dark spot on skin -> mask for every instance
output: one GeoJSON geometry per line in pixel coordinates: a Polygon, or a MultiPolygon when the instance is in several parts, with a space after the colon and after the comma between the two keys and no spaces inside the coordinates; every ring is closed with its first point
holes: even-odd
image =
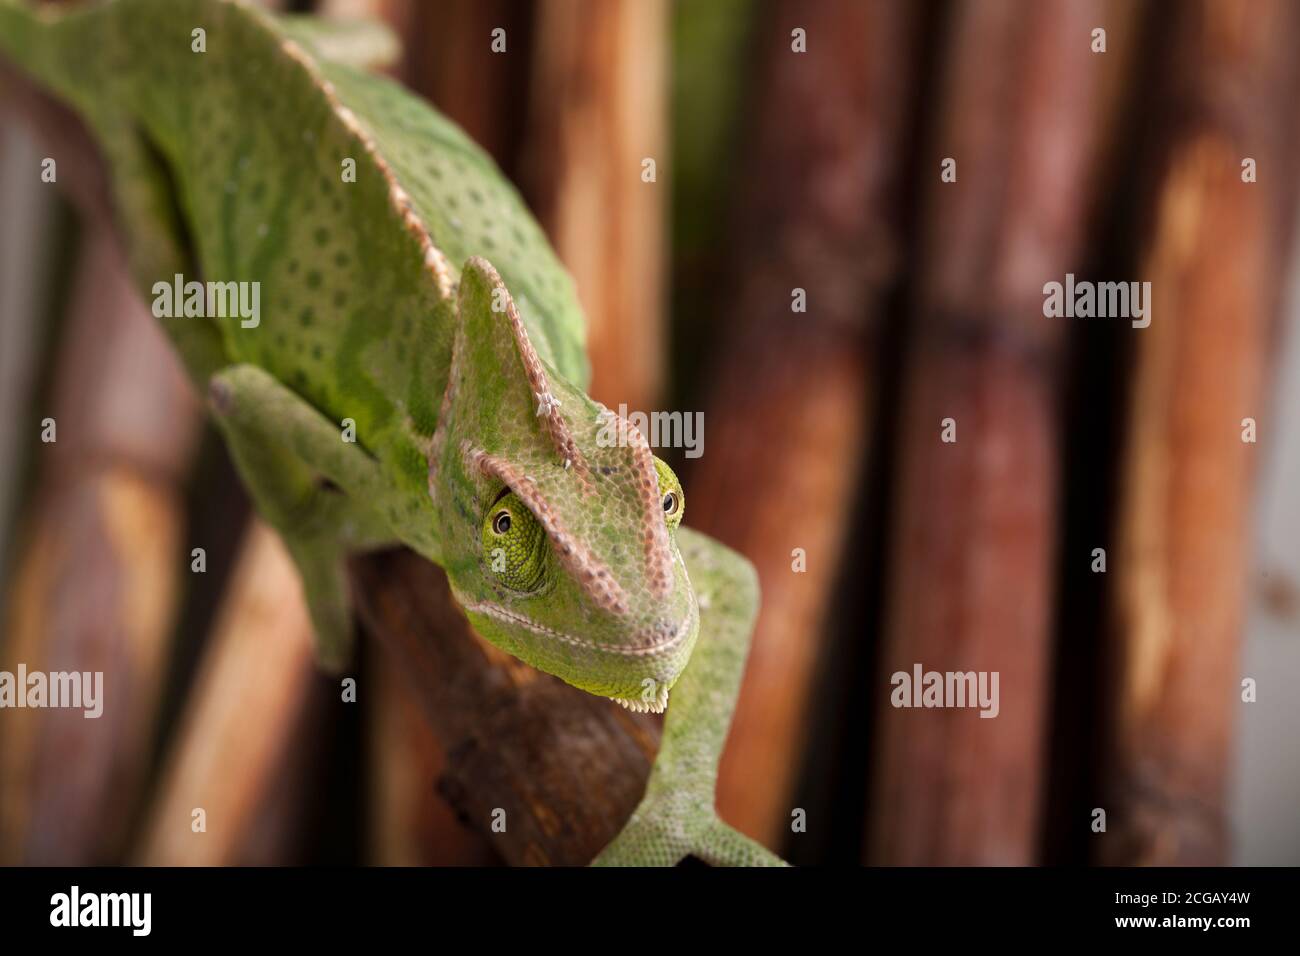
{"type": "Polygon", "coordinates": [[[342,307],[346,304],[347,298],[346,294],[341,291],[334,293],[333,301],[334,307],[342,307]]]}
{"type": "Polygon", "coordinates": [[[318,246],[324,246],[328,244],[330,236],[328,231],[324,228],[317,228],[314,233],[314,237],[315,241],[318,246]]]}
{"type": "Polygon", "coordinates": [[[600,471],[602,475],[607,476],[611,475],[617,472],[618,469],[616,467],[606,466],[601,466],[600,471]]]}
{"type": "Polygon", "coordinates": [[[340,268],[343,268],[347,266],[350,260],[346,253],[341,252],[335,255],[334,261],[335,265],[340,268]]]}
{"type": "Polygon", "coordinates": [[[319,288],[322,279],[320,272],[316,270],[312,270],[307,273],[306,280],[308,287],[314,289],[319,288]]]}
{"type": "Polygon", "coordinates": [[[299,317],[299,321],[302,327],[306,328],[311,326],[314,321],[314,311],[309,307],[303,310],[299,317]]]}
{"type": "Polygon", "coordinates": [[[296,259],[291,259],[288,263],[287,270],[290,275],[296,274],[300,265],[296,259]]]}
{"type": "Polygon", "coordinates": [[[323,348],[318,344],[313,346],[312,353],[314,359],[319,360],[323,358],[323,348]]]}

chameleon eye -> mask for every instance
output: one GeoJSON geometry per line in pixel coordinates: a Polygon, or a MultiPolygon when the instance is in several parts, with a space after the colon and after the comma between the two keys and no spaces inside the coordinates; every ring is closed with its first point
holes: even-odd
{"type": "Polygon", "coordinates": [[[508,489],[492,507],[484,518],[481,535],[482,556],[486,568],[500,583],[513,590],[526,593],[536,591],[543,582],[548,552],[544,530],[530,510],[508,489]]]}
{"type": "Polygon", "coordinates": [[[661,505],[670,531],[674,529],[681,523],[685,502],[680,483],[674,473],[663,461],[656,457],[654,460],[661,497],[661,505]]]}

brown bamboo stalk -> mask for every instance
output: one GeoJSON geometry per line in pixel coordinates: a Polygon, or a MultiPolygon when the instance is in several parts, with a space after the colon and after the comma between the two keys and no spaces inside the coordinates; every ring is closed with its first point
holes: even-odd
{"type": "Polygon", "coordinates": [[[1229,838],[1225,804],[1233,728],[1242,694],[1238,657],[1248,578],[1252,479],[1257,456],[1268,446],[1270,417],[1264,401],[1271,335],[1285,273],[1297,154],[1291,117],[1300,87],[1293,55],[1300,37],[1300,17],[1290,3],[1235,4],[1211,1],[1179,7],[1165,112],[1175,119],[1156,180],[1153,226],[1142,274],[1152,282],[1153,317],[1150,327],[1135,331],[1136,365],[1123,474],[1118,553],[1112,569],[1116,599],[1111,767],[1103,806],[1110,816],[1097,856],[1107,864],[1222,865],[1228,861],[1229,838]],[[1248,156],[1258,161],[1259,181],[1243,183],[1241,161],[1248,156]],[[1243,442],[1243,418],[1257,421],[1260,445],[1243,442]]]}
{"type": "Polygon", "coordinates": [[[198,416],[185,379],[158,326],[134,293],[115,243],[100,221],[88,228],[58,362],[54,405],[34,410],[33,430],[47,414],[56,420],[57,441],[45,447],[41,489],[26,516],[24,542],[13,580],[2,669],[103,672],[103,715],[87,720],[80,709],[6,711],[0,794],[0,844],[7,862],[80,864],[113,860],[122,850],[130,814],[143,785],[178,594],[184,507],[180,484],[192,456],[198,416]]]}
{"type": "Polygon", "coordinates": [[[707,393],[705,453],[686,475],[688,523],[717,537],[755,561],[763,591],[763,602],[719,783],[718,804],[724,819],[775,848],[789,828],[793,792],[803,758],[814,669],[834,613],[832,598],[870,440],[873,364],[882,295],[890,286],[900,261],[896,214],[912,43],[912,16],[899,4],[823,1],[814,3],[776,2],[762,19],[757,49],[758,77],[752,96],[756,121],[744,153],[747,172],[732,233],[734,281],[723,304],[727,322],[715,351],[716,385],[707,393]],[[806,30],[807,53],[792,52],[791,30],[806,30]],[[807,312],[792,311],[794,289],[806,292],[807,312]],[[795,549],[803,549],[806,571],[795,571],[795,549]]]}
{"type": "MultiPolygon", "coordinates": [[[[245,860],[255,847],[252,837],[263,805],[271,797],[283,766],[300,742],[301,715],[308,702],[315,670],[311,628],[295,567],[277,536],[262,523],[254,521],[246,535],[215,630],[178,734],[166,760],[157,796],[148,814],[137,860],[148,865],[227,865],[245,860]],[[205,830],[195,829],[195,810],[203,810],[205,830]]],[[[265,852],[253,858],[268,862],[265,852]]],[[[256,832],[266,840],[266,828],[256,832]]]]}
{"type": "Polygon", "coordinates": [[[662,387],[665,335],[663,316],[665,213],[669,185],[666,86],[668,5],[662,0],[549,0],[536,6],[528,152],[530,195],[560,257],[573,276],[588,321],[588,350],[593,367],[592,396],[612,407],[624,402],[631,410],[651,411],[662,387]],[[642,181],[643,160],[655,162],[655,182],[642,181]]]}
{"type": "Polygon", "coordinates": [[[384,15],[402,32],[405,53],[401,74],[406,83],[464,129],[472,139],[490,153],[507,172],[513,170],[522,133],[529,58],[529,5],[521,0],[442,0],[435,4],[405,1],[396,5],[386,1],[384,15]],[[493,30],[504,30],[505,52],[493,51],[493,30]]]}
{"type": "Polygon", "coordinates": [[[1043,316],[1043,285],[1072,269],[1084,231],[1099,63],[1089,48],[1089,31],[1101,21],[1099,4],[1064,1],[1029,5],[962,3],[955,8],[939,124],[920,165],[929,179],[921,301],[905,377],[888,611],[880,667],[870,695],[880,714],[868,851],[872,861],[891,864],[1027,864],[1035,860],[1050,642],[1058,448],[1056,390],[1064,321],[1043,316]],[[891,706],[893,673],[912,673],[916,663],[928,671],[998,672],[1000,713],[984,720],[975,709],[904,709],[891,706]],[[957,160],[957,181],[940,182],[940,163],[947,156],[957,160]],[[943,419],[956,422],[956,442],[941,441],[943,419]]]}

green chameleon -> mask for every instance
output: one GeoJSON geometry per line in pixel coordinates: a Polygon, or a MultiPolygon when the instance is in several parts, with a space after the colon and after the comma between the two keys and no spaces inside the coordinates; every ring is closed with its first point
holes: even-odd
{"type": "Polygon", "coordinates": [[[583,318],[568,277],[520,198],[487,156],[458,128],[402,87],[362,69],[391,54],[394,43],[380,26],[275,16],[246,4],[213,0],[125,0],[59,13],[0,0],[0,53],[81,115],[110,167],[114,206],[137,282],[159,301],[171,285],[183,285],[189,316],[178,301],[160,318],[210,407],[258,509],[284,539],[301,575],[323,666],[338,671],[350,658],[352,628],[343,561],[346,552],[402,543],[445,569],[456,600],[482,637],[543,671],[637,711],[669,712],[646,794],[626,827],[596,859],[597,864],[671,864],[690,854],[716,865],[781,864],[780,858],[719,820],[713,805],[717,767],[735,702],[759,596],[755,571],[741,556],[681,525],[686,500],[676,477],[628,423],[588,397],[583,318]],[[258,284],[259,316],[229,315],[239,283],[258,284]]]}

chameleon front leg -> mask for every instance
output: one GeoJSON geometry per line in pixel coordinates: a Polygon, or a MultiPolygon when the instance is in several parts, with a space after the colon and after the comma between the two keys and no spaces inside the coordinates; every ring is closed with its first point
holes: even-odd
{"type": "Polygon", "coordinates": [[[317,410],[262,369],[249,365],[234,365],[213,375],[209,389],[210,403],[238,469],[261,514],[281,535],[299,571],[316,636],[317,656],[322,668],[336,672],[343,669],[351,657],[353,629],[344,564],[347,551],[376,547],[395,540],[391,531],[365,502],[380,501],[379,465],[357,444],[342,441],[342,433],[317,410]],[[333,488],[321,483],[322,476],[334,484],[333,488]]]}
{"type": "Polygon", "coordinates": [[[712,865],[753,866],[785,865],[783,861],[760,844],[721,821],[714,806],[718,766],[738,694],[758,599],[758,584],[753,568],[737,554],[704,535],[681,526],[675,534],[700,606],[700,631],[693,656],[672,691],[661,744],[643,799],[626,826],[595,859],[592,865],[617,866],[671,865],[691,854],[712,865]]]}

